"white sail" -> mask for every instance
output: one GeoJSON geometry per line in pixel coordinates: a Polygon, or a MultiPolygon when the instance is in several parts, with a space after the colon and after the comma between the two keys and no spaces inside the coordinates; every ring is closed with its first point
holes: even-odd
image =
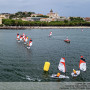
{"type": "Polygon", "coordinates": [[[66,72],[65,65],[65,58],[61,58],[59,63],[58,68],[59,70],[65,73],[66,72]]]}
{"type": "Polygon", "coordinates": [[[50,32],[49,36],[52,36],[52,32],[50,32]]]}
{"type": "Polygon", "coordinates": [[[19,38],[19,35],[17,35],[17,38],[19,38]]]}
{"type": "Polygon", "coordinates": [[[23,32],[23,40],[25,38],[25,34],[23,32]]]}
{"type": "Polygon", "coordinates": [[[20,37],[18,32],[17,34],[17,39],[16,37],[17,41],[20,37]]]}
{"type": "Polygon", "coordinates": [[[30,41],[29,46],[32,46],[32,42],[31,43],[30,41]]]}
{"type": "Polygon", "coordinates": [[[80,70],[85,71],[86,71],[86,63],[84,58],[83,60],[83,56],[81,56],[79,66],[80,70]]]}
{"type": "Polygon", "coordinates": [[[86,63],[81,63],[80,66],[80,70],[85,71],[86,71],[86,63]]]}

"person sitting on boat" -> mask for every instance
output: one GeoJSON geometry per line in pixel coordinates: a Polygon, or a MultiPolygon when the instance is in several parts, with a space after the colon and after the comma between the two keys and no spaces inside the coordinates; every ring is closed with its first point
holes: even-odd
{"type": "Polygon", "coordinates": [[[57,73],[57,77],[61,76],[60,75],[60,73],[57,73]]]}
{"type": "Polygon", "coordinates": [[[78,74],[75,72],[77,71],[73,69],[74,74],[78,74]]]}
{"type": "Polygon", "coordinates": [[[82,55],[80,59],[86,62],[84,58],[83,57],[82,55]]]}

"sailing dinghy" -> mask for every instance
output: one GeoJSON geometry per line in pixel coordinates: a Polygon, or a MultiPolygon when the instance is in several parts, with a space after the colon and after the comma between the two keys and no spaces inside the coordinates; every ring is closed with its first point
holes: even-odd
{"type": "Polygon", "coordinates": [[[68,37],[63,41],[69,43],[70,43],[70,39],[69,41],[68,37]]]}
{"type": "Polygon", "coordinates": [[[50,32],[49,37],[52,36],[52,32],[50,32]]]}
{"type": "Polygon", "coordinates": [[[19,43],[20,41],[20,37],[18,32],[17,34],[17,38],[16,39],[19,43]]]}
{"type": "MultiPolygon", "coordinates": [[[[64,74],[66,71],[65,62],[65,58],[61,58],[58,66],[59,71],[63,72],[64,74]]],[[[57,77],[57,74],[52,74],[52,76],[50,77],[55,78],[68,78],[70,77],[63,75],[59,75],[61,76],[57,77]]]]}
{"type": "Polygon", "coordinates": [[[28,36],[27,38],[25,35],[24,44],[27,44],[28,40],[28,36]]]}
{"type": "Polygon", "coordinates": [[[30,48],[32,45],[32,40],[30,39],[29,41],[29,45],[27,45],[27,49],[31,49],[30,48]]]}
{"type": "Polygon", "coordinates": [[[86,71],[86,62],[84,58],[82,57],[84,56],[81,56],[79,64],[79,70],[76,71],[76,74],[74,74],[74,72],[71,73],[72,77],[78,77],[76,76],[80,75],[80,70],[85,71],[86,71]]]}
{"type": "Polygon", "coordinates": [[[21,34],[20,36],[20,41],[24,40],[23,39],[23,36],[21,34]]]}

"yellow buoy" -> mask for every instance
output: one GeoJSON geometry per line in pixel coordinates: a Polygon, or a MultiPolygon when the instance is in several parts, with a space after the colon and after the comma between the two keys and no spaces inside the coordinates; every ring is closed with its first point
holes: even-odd
{"type": "Polygon", "coordinates": [[[46,71],[48,71],[50,66],[50,62],[45,62],[43,70],[46,71]]]}

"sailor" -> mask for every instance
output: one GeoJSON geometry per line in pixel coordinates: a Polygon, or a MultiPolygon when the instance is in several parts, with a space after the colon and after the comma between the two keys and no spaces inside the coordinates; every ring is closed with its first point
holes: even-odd
{"type": "Polygon", "coordinates": [[[17,33],[17,39],[16,37],[17,41],[19,37],[19,33],[17,33]]]}
{"type": "Polygon", "coordinates": [[[29,41],[29,46],[32,46],[32,42],[31,37],[29,41]]]}
{"type": "Polygon", "coordinates": [[[73,69],[74,74],[78,74],[75,72],[77,71],[73,69]]]}
{"type": "Polygon", "coordinates": [[[60,75],[60,73],[57,73],[57,77],[61,76],[60,75]]]}
{"type": "Polygon", "coordinates": [[[82,55],[80,59],[86,62],[84,58],[83,57],[82,55]]]}

